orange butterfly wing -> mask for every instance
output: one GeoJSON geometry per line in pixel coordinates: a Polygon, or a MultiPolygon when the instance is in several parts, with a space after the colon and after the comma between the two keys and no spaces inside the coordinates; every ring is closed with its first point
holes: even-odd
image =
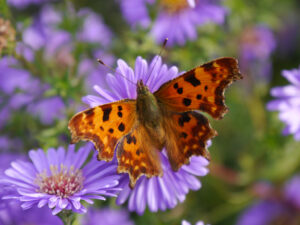
{"type": "Polygon", "coordinates": [[[131,130],[136,118],[136,100],[131,100],[125,99],[120,101],[107,104],[88,109],[84,111],[80,112],[73,116],[69,123],[68,127],[71,132],[72,136],[72,143],[76,143],[80,140],[85,140],[92,141],[99,152],[98,159],[101,160],[111,161],[114,154],[114,150],[119,139],[126,134],[131,130]]]}
{"type": "Polygon", "coordinates": [[[183,112],[191,110],[200,110],[208,113],[216,119],[221,119],[228,110],[224,101],[224,91],[227,86],[237,79],[242,79],[242,76],[239,71],[237,60],[233,58],[220,58],[195,68],[168,82],[161,86],[154,94],[157,97],[158,101],[175,111],[179,112],[183,112]]]}
{"type": "Polygon", "coordinates": [[[144,174],[148,177],[157,176],[162,175],[162,170],[160,160],[159,151],[156,147],[144,126],[142,126],[138,121],[134,128],[125,136],[121,139],[117,147],[118,171],[118,173],[128,173],[130,178],[130,186],[133,187],[140,176],[144,174]]]}
{"type": "Polygon", "coordinates": [[[165,144],[169,161],[173,170],[176,171],[184,164],[189,164],[189,158],[194,155],[199,155],[203,156],[209,160],[209,153],[206,148],[207,141],[217,135],[216,131],[212,129],[206,117],[194,111],[178,113],[172,113],[164,119],[164,125],[166,136],[166,142],[165,144]]]}

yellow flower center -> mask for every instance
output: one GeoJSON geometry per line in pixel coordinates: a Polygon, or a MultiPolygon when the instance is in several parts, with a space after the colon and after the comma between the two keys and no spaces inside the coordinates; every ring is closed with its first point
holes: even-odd
{"type": "Polygon", "coordinates": [[[160,0],[160,4],[164,10],[170,13],[175,13],[183,10],[189,7],[190,7],[187,1],[188,0],[160,0]]]}
{"type": "Polygon", "coordinates": [[[73,195],[78,192],[83,188],[83,182],[84,178],[82,174],[82,171],[78,169],[74,169],[73,167],[69,168],[69,169],[61,165],[60,169],[57,168],[57,166],[50,166],[51,174],[50,176],[45,172],[37,175],[36,182],[38,184],[39,188],[38,192],[45,193],[52,195],[55,195],[64,198],[66,198],[73,195]]]}

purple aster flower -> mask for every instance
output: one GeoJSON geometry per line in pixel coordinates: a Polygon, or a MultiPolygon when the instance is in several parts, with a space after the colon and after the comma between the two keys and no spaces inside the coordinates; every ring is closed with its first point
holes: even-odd
{"type": "Polygon", "coordinates": [[[300,176],[298,175],[289,180],[280,191],[274,187],[267,185],[269,187],[265,188],[263,187],[262,199],[253,205],[248,208],[238,220],[237,225],[253,225],[251,224],[260,225],[270,225],[274,224],[278,225],[295,224],[299,224],[300,202],[300,176]]]}
{"type": "Polygon", "coordinates": [[[285,123],[286,125],[285,129],[283,130],[283,134],[286,135],[290,134],[294,134],[295,140],[300,141],[300,116],[299,118],[300,112],[300,67],[299,69],[285,70],[282,71],[282,75],[292,84],[282,87],[276,87],[271,89],[271,95],[278,99],[270,101],[267,105],[267,109],[273,111],[279,111],[279,119],[285,123]]]}
{"type": "Polygon", "coordinates": [[[93,208],[89,209],[87,214],[82,218],[82,225],[134,225],[134,223],[130,220],[128,212],[125,210],[116,210],[107,208],[99,209],[91,209],[93,208]]]}
{"type": "Polygon", "coordinates": [[[36,151],[30,150],[29,155],[32,162],[18,161],[11,162],[11,167],[5,171],[5,178],[1,180],[1,184],[13,186],[18,192],[14,195],[6,196],[5,199],[16,199],[20,201],[22,209],[28,209],[34,206],[42,207],[46,205],[52,209],[52,214],[55,215],[63,210],[71,210],[78,213],[82,213],[86,212],[86,208],[82,205],[82,201],[92,204],[92,199],[106,200],[103,196],[116,196],[115,192],[121,190],[116,187],[118,184],[119,175],[116,175],[116,165],[98,161],[94,158],[84,166],[84,164],[92,148],[90,144],[82,147],[75,153],[75,145],[70,145],[67,152],[61,147],[56,150],[52,148],[49,148],[46,155],[42,149],[36,151]]]}
{"type": "MultiPolygon", "coordinates": [[[[225,8],[209,0],[201,0],[197,1],[193,0],[162,0],[158,2],[160,10],[154,22],[151,33],[157,43],[162,43],[167,37],[169,46],[177,44],[181,45],[185,44],[186,40],[195,40],[197,37],[197,27],[205,24],[211,22],[218,24],[222,24],[225,18],[226,12],[225,8]]],[[[122,12],[129,23],[134,26],[139,23],[145,26],[149,24],[149,17],[146,8],[146,1],[134,0],[123,0],[121,3],[122,12]]]]}
{"type": "MultiPolygon", "coordinates": [[[[181,224],[182,225],[191,225],[191,223],[187,222],[189,221],[183,220],[181,224]]],[[[194,225],[205,225],[204,222],[200,221],[199,221],[194,225]]]]}
{"type": "Polygon", "coordinates": [[[240,44],[240,61],[241,69],[245,71],[245,73],[252,74],[257,74],[259,78],[263,78],[268,81],[270,79],[271,69],[271,62],[270,57],[272,53],[276,47],[276,43],[275,38],[271,30],[267,26],[260,25],[253,27],[249,27],[244,30],[241,37],[240,44]]]}
{"type": "MultiPolygon", "coordinates": [[[[129,184],[129,179],[127,174],[123,175],[120,181],[120,187],[124,188],[119,195],[117,199],[117,204],[122,204],[129,198],[128,207],[130,211],[135,211],[142,215],[147,205],[151,211],[155,212],[159,210],[164,210],[175,207],[178,202],[184,201],[186,195],[190,189],[197,190],[201,187],[201,183],[195,176],[205,176],[208,172],[207,166],[209,162],[202,157],[192,157],[189,165],[185,165],[177,172],[173,171],[164,152],[160,154],[163,171],[163,177],[153,177],[149,179],[143,176],[136,183],[134,189],[130,189],[129,184]]],[[[117,61],[118,66],[115,75],[111,74],[107,74],[106,81],[108,85],[104,87],[110,87],[110,91],[97,85],[94,86],[95,91],[100,95],[98,96],[88,95],[82,99],[92,107],[102,104],[126,98],[136,99],[136,88],[135,84],[138,80],[142,80],[148,87],[151,92],[155,91],[164,83],[169,80],[174,78],[179,75],[177,67],[173,66],[169,68],[162,62],[161,57],[156,56],[149,65],[146,60],[142,59],[141,57],[137,57],[134,70],[127,65],[126,62],[121,59],[117,61]],[[127,78],[126,80],[123,76],[127,78]],[[128,81],[133,81],[133,83],[128,81]]]]}

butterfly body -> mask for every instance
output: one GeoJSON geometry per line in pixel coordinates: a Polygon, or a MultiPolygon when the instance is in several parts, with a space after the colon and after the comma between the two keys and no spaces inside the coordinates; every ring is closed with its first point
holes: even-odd
{"type": "Polygon", "coordinates": [[[232,58],[220,58],[195,68],[162,85],[156,92],[152,93],[141,79],[137,84],[137,99],[126,99],[92,108],[76,114],[69,122],[69,128],[72,134],[72,142],[74,143],[80,140],[87,140],[92,141],[99,152],[97,159],[111,161],[116,150],[118,165],[118,173],[129,173],[131,188],[135,185],[138,178],[142,175],[149,177],[163,175],[160,160],[160,151],[165,148],[172,170],[177,171],[183,164],[188,164],[191,156],[200,155],[209,158],[209,154],[206,148],[207,141],[218,134],[211,127],[206,117],[201,114],[198,110],[204,111],[216,119],[221,119],[228,110],[224,102],[224,89],[234,81],[242,78],[236,60],[232,58]]]}
{"type": "Polygon", "coordinates": [[[139,80],[137,84],[137,93],[136,106],[136,110],[138,118],[139,123],[140,123],[149,129],[153,130],[153,131],[160,127],[162,124],[162,117],[161,112],[158,101],[157,100],[155,96],[149,91],[148,87],[144,85],[142,80],[139,80]]]}

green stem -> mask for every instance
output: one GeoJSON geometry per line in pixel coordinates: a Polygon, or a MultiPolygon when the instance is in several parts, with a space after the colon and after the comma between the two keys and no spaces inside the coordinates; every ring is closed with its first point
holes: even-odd
{"type": "Polygon", "coordinates": [[[77,215],[72,212],[73,211],[68,210],[65,210],[61,211],[58,215],[64,224],[65,225],[72,225],[75,220],[76,216],[77,215]]]}

